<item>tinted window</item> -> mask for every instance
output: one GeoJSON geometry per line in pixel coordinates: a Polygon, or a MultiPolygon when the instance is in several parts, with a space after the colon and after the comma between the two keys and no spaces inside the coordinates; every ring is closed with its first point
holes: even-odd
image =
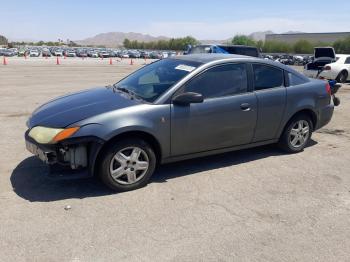
{"type": "Polygon", "coordinates": [[[206,71],[192,80],[187,84],[185,85],[184,92],[194,92],[202,94],[204,98],[208,98],[228,96],[246,92],[247,90],[247,78],[245,66],[244,64],[229,64],[227,65],[217,66],[206,71]]]}
{"type": "Polygon", "coordinates": [[[221,48],[228,52],[228,53],[233,54],[245,55],[248,56],[259,57],[259,53],[257,48],[249,47],[227,46],[218,46],[221,48]]]}
{"type": "Polygon", "coordinates": [[[302,78],[292,73],[288,73],[289,83],[290,86],[294,86],[299,85],[306,83],[306,81],[302,78]]]}
{"type": "Polygon", "coordinates": [[[262,65],[260,64],[253,64],[254,75],[255,89],[256,90],[260,90],[277,87],[283,86],[284,80],[283,74],[283,70],[278,69],[274,67],[262,65]]]}
{"type": "Polygon", "coordinates": [[[350,64],[350,57],[347,57],[345,61],[345,64],[350,64]]]}

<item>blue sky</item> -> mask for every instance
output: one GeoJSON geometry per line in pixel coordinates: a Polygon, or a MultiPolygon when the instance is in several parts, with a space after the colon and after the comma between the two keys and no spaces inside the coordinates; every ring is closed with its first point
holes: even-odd
{"type": "Polygon", "coordinates": [[[121,1],[103,0],[96,1],[92,0],[61,0],[57,1],[29,0],[5,0],[0,2],[0,33],[13,40],[20,39],[48,40],[65,39],[79,40],[100,33],[118,31],[148,33],[155,36],[160,35],[175,37],[191,35],[199,39],[227,39],[236,34],[245,34],[257,31],[271,30],[279,33],[294,30],[308,32],[350,31],[350,0],[344,0],[306,0],[280,1],[276,0],[266,1],[251,0],[237,1],[231,0],[213,1],[179,0],[175,1],[161,0],[148,1],[136,0],[121,1]]]}

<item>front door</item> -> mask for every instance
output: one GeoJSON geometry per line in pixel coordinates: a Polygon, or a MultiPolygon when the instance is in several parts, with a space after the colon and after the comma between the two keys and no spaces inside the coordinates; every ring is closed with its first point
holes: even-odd
{"type": "Polygon", "coordinates": [[[247,76],[245,64],[228,64],[213,67],[203,72],[188,82],[181,88],[180,92],[194,92],[202,94],[204,98],[204,102],[185,106],[171,104],[171,152],[172,156],[176,156],[206,151],[250,143],[254,134],[254,130],[257,118],[257,100],[254,92],[247,92],[247,76]]]}

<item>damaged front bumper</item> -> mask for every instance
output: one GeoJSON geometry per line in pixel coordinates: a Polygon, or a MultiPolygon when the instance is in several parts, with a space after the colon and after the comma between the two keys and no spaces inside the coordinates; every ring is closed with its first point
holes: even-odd
{"type": "Polygon", "coordinates": [[[49,165],[50,170],[49,174],[50,178],[63,179],[84,178],[93,176],[96,159],[99,151],[104,143],[102,139],[93,136],[89,137],[70,138],[55,144],[38,144],[35,140],[28,136],[29,130],[25,134],[25,141],[27,150],[44,162],[49,165]]]}

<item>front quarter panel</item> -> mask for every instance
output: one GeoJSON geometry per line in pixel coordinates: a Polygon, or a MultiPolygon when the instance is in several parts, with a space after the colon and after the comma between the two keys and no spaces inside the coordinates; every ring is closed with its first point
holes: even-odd
{"type": "Polygon", "coordinates": [[[167,157],[170,152],[170,105],[168,104],[159,105],[149,104],[143,104],[104,113],[73,124],[72,126],[83,126],[74,136],[95,136],[105,141],[107,141],[118,135],[128,132],[137,131],[145,132],[153,136],[160,144],[163,157],[167,157]]]}

